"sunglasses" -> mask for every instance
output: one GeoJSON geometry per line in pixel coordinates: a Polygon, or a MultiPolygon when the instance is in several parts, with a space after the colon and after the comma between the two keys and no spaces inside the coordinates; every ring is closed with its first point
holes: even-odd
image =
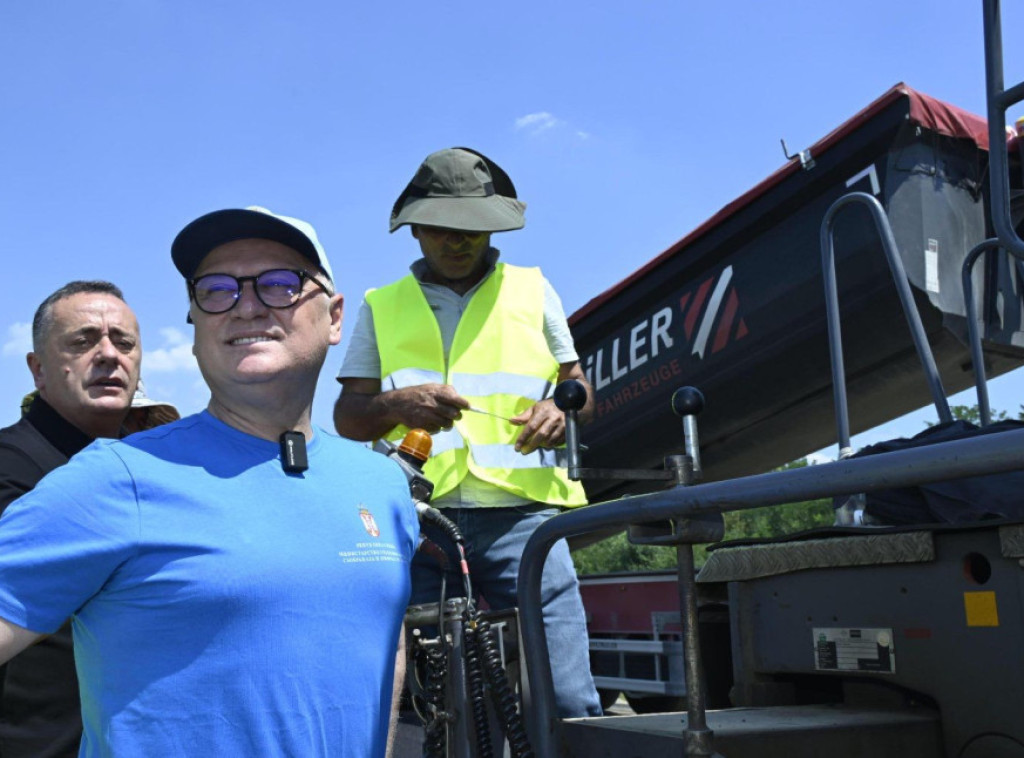
{"type": "Polygon", "coordinates": [[[219,314],[231,310],[240,300],[242,288],[245,282],[252,282],[254,291],[259,301],[268,308],[283,309],[293,307],[299,300],[306,280],[311,281],[329,295],[328,287],[306,271],[285,269],[271,269],[254,276],[237,277],[221,273],[210,273],[188,281],[190,296],[202,312],[210,314],[219,314]]]}

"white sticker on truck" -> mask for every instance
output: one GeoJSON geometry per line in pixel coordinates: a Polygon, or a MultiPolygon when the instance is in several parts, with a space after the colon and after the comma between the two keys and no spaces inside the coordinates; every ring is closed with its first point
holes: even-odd
{"type": "Polygon", "coordinates": [[[893,630],[888,628],[812,628],[815,663],[815,669],[826,671],[858,671],[880,673],[895,673],[895,655],[893,630]]]}
{"type": "Polygon", "coordinates": [[[934,239],[928,239],[925,254],[925,285],[928,292],[938,293],[940,290],[939,268],[938,266],[939,248],[938,241],[934,239]]]}

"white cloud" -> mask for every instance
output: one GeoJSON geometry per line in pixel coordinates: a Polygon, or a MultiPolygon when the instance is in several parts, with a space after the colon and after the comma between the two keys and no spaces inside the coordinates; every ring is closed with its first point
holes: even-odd
{"type": "Polygon", "coordinates": [[[8,326],[7,331],[7,335],[2,347],[2,356],[23,356],[32,350],[31,323],[16,322],[8,326]]]}
{"type": "Polygon", "coordinates": [[[173,327],[166,327],[159,330],[161,337],[161,345],[155,349],[144,349],[143,360],[143,375],[162,372],[198,372],[198,367],[192,352],[192,342],[181,330],[173,327]]]}
{"type": "Polygon", "coordinates": [[[515,128],[518,130],[528,130],[530,134],[536,135],[560,125],[562,122],[549,113],[545,111],[530,114],[520,117],[515,120],[515,128]]]}
{"type": "Polygon", "coordinates": [[[577,140],[584,141],[590,139],[590,133],[574,126],[546,111],[541,111],[528,114],[515,119],[514,126],[517,131],[524,132],[530,136],[535,137],[547,132],[557,131],[561,133],[570,135],[577,140]]]}

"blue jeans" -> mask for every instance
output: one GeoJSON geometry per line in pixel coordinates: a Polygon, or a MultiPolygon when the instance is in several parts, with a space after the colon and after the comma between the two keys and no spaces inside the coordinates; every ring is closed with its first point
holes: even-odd
{"type": "MultiPolygon", "coordinates": [[[[543,615],[559,717],[601,716],[602,711],[590,671],[588,638],[584,613],[575,571],[566,542],[562,539],[551,550],[544,568],[542,583],[543,615]]],[[[516,603],[516,586],[520,561],[528,539],[539,525],[558,512],[557,508],[544,505],[504,508],[445,508],[442,513],[457,524],[465,539],[472,586],[496,610],[514,607],[516,603]]],[[[412,583],[412,604],[438,602],[440,590],[441,569],[436,560],[420,551],[413,560],[412,583]]],[[[464,595],[462,581],[454,565],[449,563],[446,592],[449,597],[464,595]]]]}

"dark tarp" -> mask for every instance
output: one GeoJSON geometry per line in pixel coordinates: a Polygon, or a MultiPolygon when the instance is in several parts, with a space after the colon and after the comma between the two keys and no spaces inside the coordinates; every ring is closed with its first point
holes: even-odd
{"type": "MultiPolygon", "coordinates": [[[[1024,470],[1002,474],[974,477],[938,482],[912,487],[888,489],[866,493],[865,511],[871,518],[871,523],[890,525],[921,524],[961,524],[990,519],[1024,519],[1024,470]]],[[[957,420],[950,423],[933,426],[913,437],[890,440],[866,447],[852,457],[860,457],[897,450],[902,450],[1024,427],[1024,422],[1006,420],[980,428],[966,421],[957,420]]]]}

